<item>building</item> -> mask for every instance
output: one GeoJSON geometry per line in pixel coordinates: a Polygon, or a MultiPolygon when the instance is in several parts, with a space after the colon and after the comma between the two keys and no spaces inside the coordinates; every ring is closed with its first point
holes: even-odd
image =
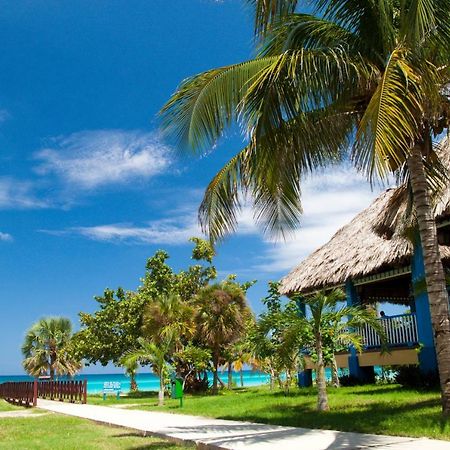
{"type": "MultiPolygon", "coordinates": [[[[307,295],[320,289],[338,287],[345,289],[348,305],[372,305],[382,301],[404,305],[409,312],[401,315],[382,318],[388,339],[389,353],[381,351],[379,338],[368,327],[362,331],[364,342],[364,350],[360,355],[351,349],[346,353],[336,356],[338,367],[347,367],[351,375],[363,379],[372,375],[374,366],[412,364],[418,363],[424,373],[437,370],[437,365],[428,299],[425,282],[423,259],[419,238],[409,230],[410,240],[403,236],[409,225],[402,222],[408,205],[406,188],[401,187],[385,191],[366,209],[360,213],[349,223],[336,232],[330,241],[311,254],[281,280],[281,293],[288,296],[296,294],[307,295]]],[[[440,198],[435,209],[435,213],[441,257],[446,271],[450,272],[450,187],[440,198]]],[[[308,365],[300,378],[305,385],[310,383],[312,366],[308,365]]],[[[445,140],[442,147],[446,149],[445,164],[450,167],[450,140],[445,140]]]]}

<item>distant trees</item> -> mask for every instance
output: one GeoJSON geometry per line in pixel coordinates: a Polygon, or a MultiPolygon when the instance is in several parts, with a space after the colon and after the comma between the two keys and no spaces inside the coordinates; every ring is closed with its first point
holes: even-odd
{"type": "Polygon", "coordinates": [[[216,270],[213,264],[214,251],[209,242],[198,238],[191,238],[194,244],[192,259],[198,263],[176,273],[167,263],[169,256],[165,251],[159,250],[147,262],[145,274],[137,291],[112,290],[106,289],[103,296],[95,298],[100,307],[94,314],[80,313],[81,329],[72,340],[73,351],[78,357],[87,359],[88,364],[99,362],[105,365],[110,361],[118,365],[123,365],[129,374],[133,364],[150,365],[160,377],[167,377],[167,370],[159,370],[160,364],[144,357],[143,352],[157,354],[156,349],[164,349],[165,363],[183,379],[185,389],[189,391],[208,389],[207,371],[225,362],[224,353],[226,347],[245,335],[245,322],[251,315],[244,293],[253,283],[238,284],[232,275],[220,283],[210,284],[216,277],[216,270]]]}
{"type": "Polygon", "coordinates": [[[68,347],[72,334],[72,326],[70,320],[62,317],[47,317],[41,319],[37,322],[27,331],[22,348],[22,352],[24,357],[23,366],[27,373],[35,377],[43,375],[49,375],[52,381],[57,376],[67,375],[71,376],[75,374],[81,369],[82,365],[79,359],[70,354],[68,347]]]}

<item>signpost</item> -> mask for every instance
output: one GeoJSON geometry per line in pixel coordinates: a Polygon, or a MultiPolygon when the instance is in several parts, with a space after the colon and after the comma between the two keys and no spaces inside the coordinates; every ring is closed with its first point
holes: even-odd
{"type": "Polygon", "coordinates": [[[104,382],[103,387],[103,400],[106,400],[106,395],[109,394],[116,394],[117,401],[118,399],[119,401],[121,390],[121,383],[119,382],[104,382]]]}

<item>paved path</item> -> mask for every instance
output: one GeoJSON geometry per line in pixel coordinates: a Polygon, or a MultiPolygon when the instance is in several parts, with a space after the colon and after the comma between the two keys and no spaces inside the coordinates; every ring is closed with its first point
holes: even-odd
{"type": "Polygon", "coordinates": [[[278,450],[323,450],[340,449],[353,450],[360,449],[383,450],[450,450],[450,442],[426,439],[418,439],[355,433],[287,427],[250,423],[176,414],[120,409],[102,406],[73,404],[44,400],[38,400],[38,407],[54,412],[76,416],[100,422],[134,429],[182,443],[196,443],[199,449],[229,449],[238,450],[242,449],[259,450],[273,449],[278,450]]]}

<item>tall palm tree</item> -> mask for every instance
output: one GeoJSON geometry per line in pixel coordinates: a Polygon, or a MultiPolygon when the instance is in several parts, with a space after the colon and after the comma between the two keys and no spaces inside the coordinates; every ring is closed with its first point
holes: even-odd
{"type": "Polygon", "coordinates": [[[433,138],[449,126],[450,0],[314,0],[310,3],[314,10],[312,14],[296,13],[297,0],[251,0],[256,9],[256,29],[260,42],[258,54],[253,60],[207,71],[184,81],[162,110],[164,128],[183,143],[197,151],[209,150],[232,122],[237,121],[249,138],[247,146],[233,157],[213,179],[207,189],[199,213],[200,221],[212,240],[217,240],[235,229],[243,191],[252,198],[256,219],[266,231],[281,233],[298,225],[301,212],[300,181],[305,173],[346,156],[348,147],[355,166],[366,173],[370,180],[385,180],[392,173],[409,183],[413,195],[415,215],[424,257],[426,279],[440,375],[443,411],[450,412],[450,328],[448,298],[430,197],[430,188],[440,188],[448,177],[439,162],[433,138]]]}
{"type": "Polygon", "coordinates": [[[357,351],[361,352],[363,344],[362,336],[357,330],[367,324],[371,326],[384,343],[385,337],[383,327],[374,312],[358,306],[345,306],[338,308],[338,303],[345,299],[345,293],[338,289],[328,292],[319,292],[309,297],[301,299],[309,308],[310,316],[299,315],[291,316],[290,326],[286,333],[285,338],[288,343],[297,341],[297,336],[302,335],[304,341],[310,348],[314,354],[317,366],[316,377],[316,382],[318,390],[318,400],[317,407],[319,411],[329,411],[325,372],[326,360],[325,353],[332,353],[337,346],[347,346],[352,345],[357,351]]]}
{"type": "Polygon", "coordinates": [[[245,326],[251,313],[247,303],[245,295],[241,287],[236,283],[228,281],[214,284],[202,288],[198,294],[195,301],[197,306],[197,339],[211,350],[213,367],[213,393],[217,393],[218,389],[218,369],[223,355],[227,347],[236,342],[241,338],[245,330],[245,326]]]}
{"type": "Polygon", "coordinates": [[[154,373],[158,376],[159,380],[158,406],[163,406],[164,402],[165,380],[169,370],[169,366],[168,362],[169,354],[172,343],[170,338],[166,338],[158,345],[144,338],[138,338],[138,347],[134,350],[128,352],[121,358],[121,364],[127,367],[140,363],[150,365],[154,373]]]}
{"type": "Polygon", "coordinates": [[[70,355],[67,348],[72,335],[72,326],[70,320],[62,317],[48,317],[39,320],[27,331],[24,342],[22,346],[22,352],[24,356],[23,366],[30,375],[37,377],[37,376],[49,374],[52,381],[56,375],[68,375],[73,376],[80,370],[82,366],[81,362],[70,355]]]}

